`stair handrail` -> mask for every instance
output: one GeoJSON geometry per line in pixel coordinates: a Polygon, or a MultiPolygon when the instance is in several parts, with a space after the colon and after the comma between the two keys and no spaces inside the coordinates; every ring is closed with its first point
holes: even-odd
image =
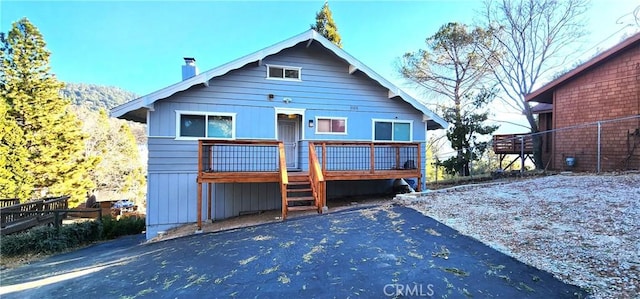
{"type": "Polygon", "coordinates": [[[280,185],[281,190],[282,204],[282,213],[281,218],[282,220],[286,219],[287,213],[287,185],[289,184],[288,179],[285,151],[284,143],[281,140],[279,143],[278,141],[279,163],[280,185]]]}
{"type": "Polygon", "coordinates": [[[312,191],[316,206],[318,208],[318,212],[322,210],[322,206],[324,203],[324,192],[323,188],[324,184],[324,176],[322,172],[322,169],[318,160],[317,154],[315,148],[315,144],[311,142],[309,144],[309,175],[311,183],[312,191]]]}

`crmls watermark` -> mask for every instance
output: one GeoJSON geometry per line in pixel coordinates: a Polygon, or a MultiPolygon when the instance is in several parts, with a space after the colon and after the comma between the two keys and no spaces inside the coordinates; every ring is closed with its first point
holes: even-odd
{"type": "Polygon", "coordinates": [[[423,284],[419,283],[407,284],[401,284],[395,283],[393,284],[386,284],[383,289],[384,294],[389,297],[395,296],[408,297],[410,296],[415,297],[431,297],[434,295],[433,284],[423,284]]]}

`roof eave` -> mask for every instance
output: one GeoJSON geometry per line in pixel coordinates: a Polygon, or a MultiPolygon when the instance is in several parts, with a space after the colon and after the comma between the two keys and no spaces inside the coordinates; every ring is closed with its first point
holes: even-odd
{"type": "Polygon", "coordinates": [[[112,109],[111,113],[113,117],[124,118],[132,118],[130,112],[151,108],[156,101],[168,97],[178,92],[183,91],[195,85],[200,84],[208,85],[208,83],[212,78],[223,75],[232,70],[241,68],[250,63],[262,60],[263,58],[277,53],[284,49],[292,47],[302,42],[307,41],[311,44],[311,42],[316,41],[336,55],[350,64],[350,73],[359,70],[385,88],[389,90],[389,93],[399,97],[404,101],[408,103],[415,109],[423,113],[428,119],[433,121],[434,126],[429,127],[429,129],[443,129],[448,127],[448,123],[443,119],[427,108],[418,101],[401,90],[384,78],[352,56],[313,30],[308,30],[300,34],[261,50],[242,57],[220,66],[195,76],[154,92],[112,109]]]}
{"type": "Polygon", "coordinates": [[[550,98],[547,94],[552,93],[555,88],[576,76],[596,66],[610,57],[640,42],[640,31],[622,42],[596,56],[572,70],[545,85],[529,94],[525,95],[525,101],[539,102],[544,103],[553,103],[552,95],[550,98]]]}

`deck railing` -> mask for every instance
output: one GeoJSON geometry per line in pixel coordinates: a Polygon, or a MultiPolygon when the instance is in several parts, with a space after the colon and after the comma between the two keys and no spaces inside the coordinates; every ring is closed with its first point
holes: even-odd
{"type": "Polygon", "coordinates": [[[0,199],[0,208],[3,208],[11,206],[20,204],[20,203],[19,199],[15,198],[11,198],[9,199],[0,199]]]}
{"type": "Polygon", "coordinates": [[[309,175],[311,183],[313,197],[314,197],[316,206],[320,211],[326,204],[326,198],[325,193],[326,183],[322,172],[322,168],[319,162],[314,143],[309,143],[309,175]]]}
{"type": "MultiPolygon", "coordinates": [[[[49,221],[54,218],[54,211],[64,210],[68,209],[68,202],[69,196],[60,196],[62,197],[46,198],[6,207],[0,209],[0,227],[4,229],[9,226],[20,223],[30,221],[30,225],[25,225],[24,228],[28,228],[37,225],[41,224],[42,221],[49,221]]],[[[3,233],[7,233],[6,229],[3,233]]]]}
{"type": "Polygon", "coordinates": [[[201,162],[199,165],[199,172],[278,172],[278,157],[279,153],[278,148],[279,141],[241,140],[199,140],[199,158],[201,162]]]}
{"type": "Polygon", "coordinates": [[[316,149],[320,154],[323,172],[334,171],[362,171],[372,173],[391,170],[402,170],[419,169],[421,160],[420,143],[383,143],[361,142],[345,142],[329,141],[327,142],[318,142],[314,143],[316,149]]]}
{"type": "MultiPolygon", "coordinates": [[[[276,140],[214,140],[200,139],[198,147],[197,206],[197,223],[198,229],[202,229],[202,221],[203,191],[202,184],[223,183],[279,182],[282,189],[287,186],[288,181],[286,166],[281,160],[284,156],[284,148],[280,149],[281,142],[276,140]]],[[[207,198],[208,208],[207,219],[212,219],[212,188],[207,188],[207,198]]],[[[283,196],[286,201],[286,191],[283,196]]]]}
{"type": "Polygon", "coordinates": [[[533,154],[533,139],[531,135],[517,134],[502,134],[500,135],[493,135],[493,149],[495,154],[533,154]]]}
{"type": "Polygon", "coordinates": [[[206,179],[220,183],[247,182],[279,182],[278,178],[280,171],[279,158],[279,141],[257,140],[199,140],[198,172],[199,180],[206,179]]]}
{"type": "Polygon", "coordinates": [[[351,142],[328,141],[313,143],[318,154],[325,180],[350,180],[373,179],[410,178],[417,178],[418,192],[422,182],[421,163],[422,159],[420,143],[408,142],[351,142]]]}
{"type": "MultiPolygon", "coordinates": [[[[422,179],[421,168],[422,155],[420,143],[398,142],[355,142],[322,141],[318,142],[309,142],[308,169],[315,203],[319,210],[326,205],[326,180],[370,180],[404,178],[417,178],[419,191],[422,179]]],[[[203,191],[202,184],[223,183],[245,183],[276,182],[280,184],[282,196],[283,216],[286,217],[288,177],[284,145],[281,141],[243,140],[204,140],[199,140],[197,189],[198,199],[198,228],[201,228],[203,191]]],[[[212,203],[211,188],[208,188],[208,208],[212,203]]],[[[210,207],[207,219],[211,219],[211,209],[210,207]]]]}

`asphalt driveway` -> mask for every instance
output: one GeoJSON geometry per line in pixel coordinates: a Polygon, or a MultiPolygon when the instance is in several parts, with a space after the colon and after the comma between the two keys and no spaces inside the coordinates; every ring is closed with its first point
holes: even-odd
{"type": "Polygon", "coordinates": [[[475,298],[499,297],[508,298],[583,298],[587,294],[577,287],[560,282],[550,274],[521,263],[409,208],[391,206],[363,209],[358,209],[215,233],[196,235],[144,245],[142,234],[100,244],[70,253],[51,257],[19,268],[2,271],[0,278],[0,297],[7,298],[203,298],[228,297],[344,298],[351,297],[374,298],[394,297],[475,298]]]}

